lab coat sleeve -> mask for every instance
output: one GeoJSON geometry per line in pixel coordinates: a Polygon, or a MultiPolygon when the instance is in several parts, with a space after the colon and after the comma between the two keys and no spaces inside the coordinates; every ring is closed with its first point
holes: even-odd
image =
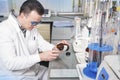
{"type": "Polygon", "coordinates": [[[9,36],[9,32],[6,34],[2,33],[1,29],[0,31],[0,61],[2,61],[4,65],[4,67],[5,65],[7,69],[12,70],[20,70],[28,68],[32,66],[38,62],[40,61],[39,54],[32,55],[26,56],[16,55],[16,51],[15,46],[12,40],[10,34],[9,36]]]}
{"type": "Polygon", "coordinates": [[[54,49],[52,48],[56,46],[55,45],[51,44],[42,37],[37,30],[36,30],[38,42],[39,49],[43,51],[50,50],[54,49]]]}

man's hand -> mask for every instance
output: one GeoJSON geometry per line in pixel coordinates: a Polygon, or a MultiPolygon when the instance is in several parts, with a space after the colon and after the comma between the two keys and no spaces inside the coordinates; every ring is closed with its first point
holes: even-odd
{"type": "Polygon", "coordinates": [[[40,57],[41,61],[50,61],[56,59],[59,55],[60,51],[58,50],[51,50],[47,51],[40,53],[40,57]]]}

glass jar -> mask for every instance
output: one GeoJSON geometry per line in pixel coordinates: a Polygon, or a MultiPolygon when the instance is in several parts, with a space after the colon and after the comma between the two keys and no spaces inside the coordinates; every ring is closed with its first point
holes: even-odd
{"type": "Polygon", "coordinates": [[[60,43],[55,46],[61,51],[68,51],[69,49],[69,45],[68,44],[60,43]]]}

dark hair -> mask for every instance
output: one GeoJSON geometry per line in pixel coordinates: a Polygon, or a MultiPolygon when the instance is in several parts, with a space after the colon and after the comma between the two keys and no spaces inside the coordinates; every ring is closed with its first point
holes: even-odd
{"type": "Polygon", "coordinates": [[[19,14],[23,13],[28,14],[32,11],[35,10],[39,15],[43,15],[44,13],[44,8],[40,2],[36,0],[29,0],[25,1],[22,5],[20,9],[20,13],[19,14]]]}

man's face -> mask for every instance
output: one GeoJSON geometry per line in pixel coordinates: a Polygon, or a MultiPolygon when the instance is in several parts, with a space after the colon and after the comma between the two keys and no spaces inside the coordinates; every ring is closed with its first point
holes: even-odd
{"type": "Polygon", "coordinates": [[[37,26],[37,25],[40,21],[42,16],[40,15],[35,11],[31,11],[30,13],[26,15],[25,13],[24,16],[23,27],[28,30],[32,30],[33,28],[37,26]]]}

